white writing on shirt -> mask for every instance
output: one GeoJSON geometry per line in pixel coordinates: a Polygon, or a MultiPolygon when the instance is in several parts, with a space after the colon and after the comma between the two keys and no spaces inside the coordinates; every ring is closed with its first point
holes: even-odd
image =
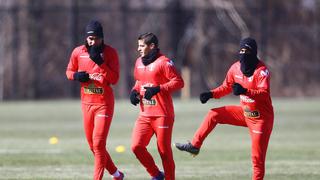
{"type": "Polygon", "coordinates": [[[142,85],[141,84],[140,91],[142,92],[147,90],[143,88],[146,87],[151,87],[155,86],[151,83],[146,83],[142,85]]]}
{"type": "Polygon", "coordinates": [[[242,76],[238,75],[235,75],[235,78],[242,79],[242,76]]]}
{"type": "Polygon", "coordinates": [[[91,73],[93,74],[89,74],[89,78],[92,80],[94,80],[98,81],[102,80],[103,76],[99,73],[91,73]]]}
{"type": "Polygon", "coordinates": [[[240,95],[240,100],[244,102],[250,103],[254,103],[256,101],[252,99],[247,96],[243,95],[240,95]]]}

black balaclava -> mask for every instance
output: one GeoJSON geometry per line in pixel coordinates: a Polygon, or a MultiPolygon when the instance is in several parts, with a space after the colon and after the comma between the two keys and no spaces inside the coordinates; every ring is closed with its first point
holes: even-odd
{"type": "Polygon", "coordinates": [[[247,37],[249,38],[242,39],[240,42],[240,50],[244,48],[250,51],[250,53],[239,54],[239,58],[241,66],[240,67],[241,72],[247,77],[251,77],[253,74],[259,61],[257,57],[257,46],[256,42],[253,38],[247,37]]]}
{"type": "MultiPolygon", "coordinates": [[[[104,35],[103,34],[103,28],[100,22],[96,20],[91,20],[87,25],[85,29],[86,35],[86,37],[91,36],[96,36],[103,39],[104,35]]],[[[85,45],[89,52],[91,56],[96,56],[100,55],[101,52],[102,54],[104,47],[104,43],[103,43],[100,45],[89,46],[87,42],[85,42],[85,45]]]]}
{"type": "Polygon", "coordinates": [[[146,66],[153,62],[158,58],[160,50],[158,49],[160,48],[153,48],[148,54],[143,57],[142,58],[142,63],[146,66]]]}
{"type": "Polygon", "coordinates": [[[85,30],[86,32],[86,37],[91,36],[96,36],[103,39],[103,28],[100,22],[95,20],[91,20],[87,25],[85,30]]]}

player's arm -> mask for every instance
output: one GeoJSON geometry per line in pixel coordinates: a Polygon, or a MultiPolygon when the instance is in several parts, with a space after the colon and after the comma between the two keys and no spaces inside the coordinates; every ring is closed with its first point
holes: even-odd
{"type": "Polygon", "coordinates": [[[172,61],[166,61],[161,64],[161,71],[163,74],[165,79],[168,80],[166,83],[158,85],[159,86],[153,87],[144,87],[144,89],[146,89],[144,96],[145,99],[150,100],[155,95],[160,92],[166,92],[170,93],[176,90],[183,88],[184,84],[184,82],[180,75],[177,72],[174,66],[172,61]]]}
{"type": "MultiPolygon", "coordinates": [[[[136,80],[135,84],[132,89],[130,93],[130,100],[131,104],[135,105],[136,106],[140,101],[140,94],[141,84],[139,80],[136,80]]],[[[136,71],[134,73],[134,77],[136,73],[135,73],[136,71]]],[[[134,69],[136,70],[136,68],[134,69]]]]}
{"type": "Polygon", "coordinates": [[[66,74],[67,78],[70,80],[74,80],[74,73],[78,71],[78,66],[77,55],[77,51],[75,48],[72,53],[67,67],[66,74]]]}
{"type": "Polygon", "coordinates": [[[232,85],[234,82],[233,76],[233,72],[232,68],[230,68],[223,83],[218,87],[212,90],[211,90],[213,98],[217,99],[227,95],[231,93],[232,91],[232,85]]]}
{"type": "Polygon", "coordinates": [[[89,78],[89,74],[85,71],[79,71],[78,64],[78,59],[77,59],[79,51],[77,50],[79,49],[74,49],[72,53],[67,67],[66,74],[68,79],[71,80],[76,80],[80,82],[86,82],[90,80],[89,78]]]}
{"type": "Polygon", "coordinates": [[[160,91],[166,91],[170,93],[179,89],[183,88],[184,86],[184,82],[181,76],[177,71],[172,61],[168,62],[165,62],[162,66],[162,70],[163,68],[164,75],[169,81],[165,83],[160,85],[160,91]]]}
{"type": "Polygon", "coordinates": [[[228,71],[225,79],[223,83],[223,84],[216,88],[208,92],[204,92],[200,94],[199,98],[202,104],[205,104],[209,99],[214,98],[218,99],[219,98],[224,96],[228,94],[232,91],[232,89],[231,87],[234,81],[233,79],[232,68],[232,66],[228,71]]]}

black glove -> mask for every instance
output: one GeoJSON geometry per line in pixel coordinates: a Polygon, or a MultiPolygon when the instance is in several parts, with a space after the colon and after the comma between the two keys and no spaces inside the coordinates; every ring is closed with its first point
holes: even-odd
{"type": "Polygon", "coordinates": [[[84,71],[80,71],[82,72],[75,72],[73,76],[74,80],[76,80],[80,82],[85,82],[89,81],[89,74],[84,71]]]}
{"type": "Polygon", "coordinates": [[[89,47],[89,51],[90,59],[94,61],[96,64],[101,65],[103,63],[103,59],[101,55],[102,52],[103,54],[103,47],[104,47],[103,45],[97,46],[94,45],[89,47]]]}
{"type": "Polygon", "coordinates": [[[234,83],[232,86],[233,92],[233,94],[237,96],[243,94],[245,94],[247,91],[247,89],[242,87],[243,86],[238,83],[234,83]]]}
{"type": "Polygon", "coordinates": [[[202,104],[204,104],[211,98],[213,98],[212,92],[204,92],[200,94],[199,98],[202,104]]]}
{"type": "Polygon", "coordinates": [[[136,106],[140,101],[139,94],[136,90],[132,90],[130,94],[130,98],[131,104],[135,105],[136,106]]]}
{"type": "Polygon", "coordinates": [[[157,87],[145,87],[143,88],[147,90],[146,91],[144,97],[145,99],[150,100],[151,100],[151,98],[159,92],[160,92],[160,86],[155,86],[157,87]]]}

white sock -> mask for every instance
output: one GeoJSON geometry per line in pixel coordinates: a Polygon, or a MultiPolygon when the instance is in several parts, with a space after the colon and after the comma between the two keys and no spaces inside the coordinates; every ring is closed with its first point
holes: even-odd
{"type": "Polygon", "coordinates": [[[114,177],[119,177],[120,175],[119,171],[118,170],[113,174],[111,175],[114,177]]]}

